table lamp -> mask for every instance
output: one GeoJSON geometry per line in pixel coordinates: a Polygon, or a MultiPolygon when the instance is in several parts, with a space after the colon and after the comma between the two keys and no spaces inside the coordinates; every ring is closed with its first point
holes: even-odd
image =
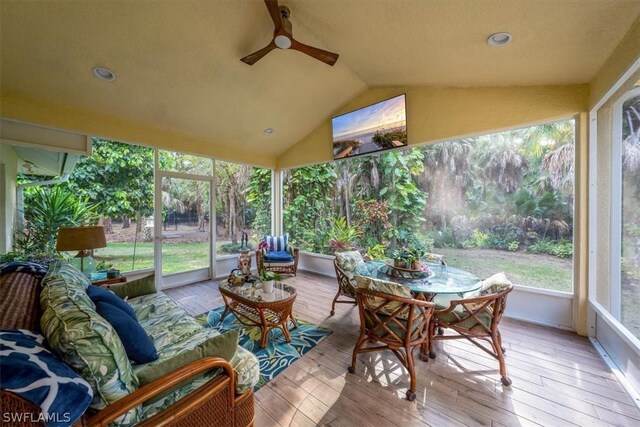
{"type": "Polygon", "coordinates": [[[84,227],[63,227],[59,228],[58,232],[56,248],[57,251],[79,251],[72,261],[72,264],[77,266],[85,275],[89,276],[96,269],[96,261],[92,257],[94,249],[106,247],[107,245],[103,226],[86,226],[84,227]]]}

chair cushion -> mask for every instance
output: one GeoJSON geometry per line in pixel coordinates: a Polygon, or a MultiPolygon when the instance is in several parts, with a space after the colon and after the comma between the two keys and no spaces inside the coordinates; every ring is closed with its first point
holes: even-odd
{"type": "Polygon", "coordinates": [[[96,304],[96,311],[113,326],[117,333],[124,347],[128,357],[131,361],[142,364],[151,362],[159,358],[153,343],[136,319],[123,311],[118,307],[103,301],[98,301],[96,304]]]}
{"type": "MultiPolygon", "coordinates": [[[[43,310],[41,321],[41,329],[49,345],[70,367],[84,378],[92,387],[94,394],[90,407],[99,410],[134,391],[138,388],[138,382],[120,339],[112,326],[96,312],[94,303],[90,300],[86,289],[91,286],[87,277],[68,263],[55,262],[50,264],[48,273],[43,280],[43,288],[40,299],[43,310]]],[[[117,420],[121,424],[128,424],[138,422],[138,409],[136,408],[117,420]]]]}
{"type": "Polygon", "coordinates": [[[128,315],[135,320],[136,319],[134,311],[124,300],[111,291],[101,287],[97,286],[89,286],[87,289],[87,293],[92,301],[97,306],[98,302],[103,302],[111,305],[116,307],[128,315]]]}
{"type": "Polygon", "coordinates": [[[288,244],[288,234],[278,236],[272,236],[266,235],[264,239],[267,245],[268,252],[277,251],[275,252],[282,251],[286,251],[288,244]]]}
{"type": "Polygon", "coordinates": [[[66,426],[75,423],[87,409],[93,397],[93,393],[90,385],[44,346],[44,337],[31,331],[16,329],[3,329],[0,333],[0,374],[2,389],[17,394],[41,408],[42,412],[47,418],[46,426],[66,426]]]}
{"type": "Polygon", "coordinates": [[[107,288],[123,299],[132,298],[157,292],[155,285],[155,273],[135,280],[109,285],[107,288]]]}
{"type": "MultiPolygon", "coordinates": [[[[135,312],[141,325],[152,340],[159,356],[158,360],[146,365],[134,365],[133,369],[136,373],[141,369],[163,363],[163,361],[187,351],[212,338],[221,334],[213,328],[205,328],[196,320],[175,304],[173,300],[165,294],[159,292],[131,299],[129,302],[135,312]],[[170,328],[165,327],[172,324],[170,328]]],[[[235,354],[230,362],[234,369],[236,376],[236,393],[243,393],[253,388],[259,380],[259,363],[257,357],[252,353],[238,346],[235,354]]],[[[145,418],[154,411],[163,405],[155,402],[151,407],[145,405],[143,409],[145,418]]],[[[184,391],[177,391],[178,395],[184,396],[189,393],[184,391]]],[[[204,384],[207,379],[203,379],[198,385],[204,384]]],[[[172,400],[169,396],[165,402],[172,400]]]]}
{"type": "Polygon", "coordinates": [[[291,256],[291,254],[285,250],[281,251],[271,251],[267,253],[264,257],[264,260],[270,262],[291,262],[295,259],[291,256]]]}
{"type": "MultiPolygon", "coordinates": [[[[457,315],[463,318],[469,314],[460,306],[457,306],[453,311],[446,314],[442,314],[434,313],[434,318],[440,321],[451,323],[457,322],[457,315]]],[[[472,331],[484,332],[486,331],[483,327],[479,325],[475,318],[469,317],[455,325],[460,328],[472,331]]],[[[489,307],[487,310],[480,311],[476,315],[482,324],[489,328],[492,321],[492,311],[489,307]]]]}
{"type": "MultiPolygon", "coordinates": [[[[361,276],[355,276],[355,279],[359,288],[361,288],[407,298],[414,298],[409,288],[395,283],[379,279],[361,276]]],[[[393,313],[404,304],[397,301],[392,301],[379,311],[390,316],[393,313]]],[[[378,297],[373,297],[373,305],[377,306],[381,304],[386,300],[378,297]]],[[[399,313],[397,317],[405,319],[408,318],[408,310],[405,309],[405,312],[399,313]]]]}
{"type": "Polygon", "coordinates": [[[238,330],[232,330],[225,333],[213,336],[203,341],[181,353],[175,355],[156,364],[149,364],[136,371],[139,380],[141,385],[147,384],[173,371],[194,361],[207,357],[220,357],[228,361],[234,357],[238,346],[238,330]]]}
{"type": "Polygon", "coordinates": [[[465,294],[465,298],[472,298],[499,292],[513,286],[513,284],[508,280],[503,272],[501,272],[493,275],[486,279],[482,281],[482,286],[478,290],[465,294]]]}
{"type": "Polygon", "coordinates": [[[346,276],[352,281],[354,280],[354,273],[357,267],[364,264],[364,259],[358,251],[347,251],[343,252],[337,252],[335,253],[337,265],[344,271],[346,276]]]}

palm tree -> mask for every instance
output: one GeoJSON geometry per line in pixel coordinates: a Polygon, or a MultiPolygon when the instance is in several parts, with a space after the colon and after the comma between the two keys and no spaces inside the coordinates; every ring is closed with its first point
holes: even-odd
{"type": "Polygon", "coordinates": [[[454,141],[424,146],[422,150],[424,155],[424,170],[416,179],[418,186],[430,195],[431,201],[428,206],[434,215],[439,217],[442,228],[446,230],[447,218],[459,212],[464,205],[464,200],[467,189],[472,184],[472,173],[474,166],[472,159],[474,148],[472,140],[464,139],[465,140],[454,141]]]}
{"type": "Polygon", "coordinates": [[[543,192],[549,189],[563,192],[572,197],[574,185],[574,175],[575,153],[574,145],[575,137],[575,128],[573,120],[550,123],[532,127],[525,130],[522,136],[523,142],[523,151],[528,154],[532,154],[536,160],[542,158],[540,165],[540,177],[538,181],[539,192],[543,192]]]}
{"type": "Polygon", "coordinates": [[[496,184],[499,189],[506,193],[511,193],[517,190],[520,186],[523,177],[529,166],[527,161],[518,151],[518,145],[519,141],[515,140],[513,133],[501,133],[484,137],[486,150],[482,150],[481,167],[484,167],[484,175],[491,181],[496,184]]]}

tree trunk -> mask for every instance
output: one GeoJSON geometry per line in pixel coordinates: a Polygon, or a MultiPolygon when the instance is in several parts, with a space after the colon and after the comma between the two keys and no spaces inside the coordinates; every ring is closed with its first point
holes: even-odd
{"type": "Polygon", "coordinates": [[[146,217],[142,215],[140,211],[136,211],[136,232],[138,233],[142,232],[144,224],[145,226],[146,224],[146,217]]]}
{"type": "Polygon", "coordinates": [[[125,215],[123,215],[122,218],[122,227],[123,229],[130,228],[130,220],[129,216],[125,215]]]}
{"type": "Polygon", "coordinates": [[[112,226],[112,222],[111,218],[103,218],[102,220],[102,224],[104,228],[106,234],[112,234],[113,232],[112,226]]]}
{"type": "Polygon", "coordinates": [[[231,243],[234,245],[237,245],[238,241],[237,242],[236,227],[236,216],[235,201],[232,195],[229,193],[229,231],[231,239],[231,243]]]}

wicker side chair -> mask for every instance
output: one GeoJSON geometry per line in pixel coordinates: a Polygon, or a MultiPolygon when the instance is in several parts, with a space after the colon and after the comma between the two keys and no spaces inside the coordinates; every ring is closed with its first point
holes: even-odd
{"type": "Polygon", "coordinates": [[[338,303],[356,304],[356,290],[357,284],[355,283],[354,274],[356,268],[360,265],[364,263],[364,261],[360,253],[356,251],[347,251],[345,252],[337,252],[334,261],[334,267],[338,284],[338,290],[333,300],[330,314],[332,317],[335,313],[335,305],[338,303]],[[346,297],[347,299],[339,300],[340,297],[346,297]]]}
{"type": "Polygon", "coordinates": [[[417,383],[413,353],[415,349],[423,346],[429,339],[429,326],[434,309],[434,303],[415,299],[410,296],[403,296],[395,295],[388,292],[404,294],[409,293],[408,288],[402,290],[400,285],[376,279],[368,279],[368,290],[361,286],[361,278],[357,276],[359,286],[356,292],[360,319],[360,334],[353,351],[352,362],[348,369],[349,373],[355,373],[357,354],[385,350],[391,350],[410,373],[410,386],[406,393],[407,400],[411,401],[415,400],[417,383]],[[369,346],[369,343],[377,343],[381,345],[369,346]]]}
{"type": "Polygon", "coordinates": [[[299,248],[289,245],[288,245],[286,250],[290,255],[290,259],[286,260],[273,260],[269,258],[269,253],[262,249],[256,250],[256,262],[258,271],[266,270],[281,274],[286,274],[296,276],[297,272],[299,257],[299,248]]]}
{"type": "Polygon", "coordinates": [[[505,350],[502,344],[502,338],[498,327],[504,313],[508,294],[513,290],[513,286],[506,278],[503,273],[499,273],[484,281],[479,295],[469,295],[463,299],[451,300],[448,307],[442,307],[437,304],[430,327],[429,355],[432,359],[436,357],[433,347],[433,341],[465,338],[484,351],[498,360],[502,384],[509,387],[512,382],[508,376],[504,354],[505,350]],[[440,328],[453,330],[456,334],[445,335],[435,334],[440,328]]]}

